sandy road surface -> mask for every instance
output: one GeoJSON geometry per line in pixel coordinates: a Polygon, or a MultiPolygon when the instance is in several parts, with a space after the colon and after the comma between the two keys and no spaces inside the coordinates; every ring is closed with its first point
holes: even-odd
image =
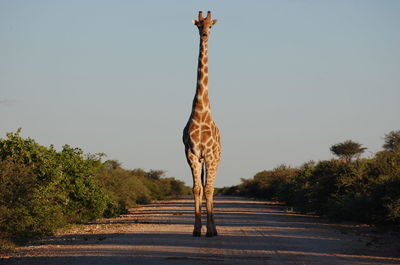
{"type": "Polygon", "coordinates": [[[0,259],[0,264],[38,264],[42,265],[65,264],[158,264],[277,264],[400,264],[399,246],[395,236],[378,234],[366,227],[325,222],[319,218],[286,212],[278,205],[238,198],[220,197],[216,199],[216,215],[220,236],[212,238],[191,236],[193,220],[193,199],[181,199],[153,204],[134,209],[127,215],[118,218],[102,220],[93,224],[78,226],[53,237],[31,243],[0,259]]]}

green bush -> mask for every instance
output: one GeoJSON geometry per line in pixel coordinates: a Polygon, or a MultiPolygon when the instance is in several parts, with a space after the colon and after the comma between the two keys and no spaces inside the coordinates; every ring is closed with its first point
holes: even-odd
{"type": "Polygon", "coordinates": [[[66,192],[66,199],[63,203],[64,205],[64,213],[67,218],[67,221],[72,223],[77,222],[87,222],[102,217],[107,207],[112,202],[109,202],[110,197],[106,196],[105,191],[97,184],[97,173],[102,169],[101,155],[85,155],[81,149],[64,145],[62,151],[57,154],[58,163],[61,167],[63,178],[61,184],[61,189],[66,192]]]}
{"type": "Polygon", "coordinates": [[[127,208],[135,206],[138,204],[145,204],[149,203],[153,200],[157,200],[189,194],[191,193],[191,189],[184,184],[183,182],[171,177],[166,179],[164,176],[164,172],[160,170],[151,170],[147,172],[141,169],[127,170],[122,168],[117,161],[111,161],[113,160],[104,162],[103,168],[98,176],[100,186],[110,194],[110,196],[119,202],[121,207],[126,209],[127,208]]]}
{"type": "Polygon", "coordinates": [[[239,192],[238,185],[233,185],[233,186],[218,188],[216,188],[216,194],[219,195],[239,196],[242,195],[239,192]]]}
{"type": "Polygon", "coordinates": [[[7,139],[0,139],[0,204],[2,208],[0,230],[18,240],[23,240],[23,239],[52,233],[59,227],[65,224],[65,219],[62,213],[62,205],[65,198],[65,194],[59,192],[63,176],[62,171],[56,160],[56,152],[53,147],[44,147],[39,145],[32,139],[24,139],[19,136],[19,130],[16,134],[11,133],[7,134],[7,139]]]}
{"type": "Polygon", "coordinates": [[[53,233],[58,228],[65,224],[65,219],[62,215],[62,208],[58,201],[58,196],[56,195],[57,187],[54,185],[41,185],[38,181],[33,169],[31,167],[15,161],[11,157],[3,161],[0,161],[0,230],[4,237],[9,237],[13,238],[17,241],[22,241],[29,238],[53,233]]]}
{"type": "Polygon", "coordinates": [[[234,195],[239,195],[264,199],[272,199],[280,201],[304,211],[312,211],[339,220],[350,220],[369,223],[382,223],[400,225],[400,144],[400,130],[386,135],[385,139],[384,150],[376,154],[373,158],[352,160],[348,159],[321,161],[317,163],[309,162],[296,169],[282,166],[270,171],[262,171],[258,173],[251,179],[242,179],[242,183],[236,186],[219,189],[219,194],[234,195]]]}
{"type": "Polygon", "coordinates": [[[59,228],[69,223],[78,223],[92,221],[101,217],[111,217],[127,212],[127,208],[140,204],[148,203],[153,200],[186,194],[190,189],[182,182],[173,178],[163,178],[164,172],[159,170],[152,170],[148,172],[139,169],[133,170],[124,170],[117,161],[111,161],[101,162],[102,154],[85,154],[81,149],[72,147],[68,145],[63,146],[61,151],[57,152],[53,146],[47,147],[37,144],[33,139],[20,137],[20,129],[16,133],[8,133],[6,139],[0,139],[0,242],[12,241],[17,242],[54,233],[59,228]]]}
{"type": "Polygon", "coordinates": [[[99,184],[101,187],[109,193],[111,197],[118,201],[119,208],[126,212],[126,208],[135,206],[139,204],[147,203],[151,201],[151,197],[149,189],[145,186],[139,177],[134,175],[130,171],[120,168],[114,168],[110,169],[105,166],[100,172],[98,176],[99,184]]]}

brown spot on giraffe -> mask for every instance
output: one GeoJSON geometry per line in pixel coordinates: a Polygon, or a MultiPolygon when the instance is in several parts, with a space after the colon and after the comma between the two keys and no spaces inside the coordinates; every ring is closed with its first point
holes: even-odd
{"type": "Polygon", "coordinates": [[[208,41],[211,27],[216,24],[217,20],[212,20],[210,11],[209,10],[205,19],[200,11],[198,20],[192,22],[198,27],[200,36],[200,46],[198,62],[198,71],[196,92],[192,107],[192,112],[183,133],[183,140],[185,147],[185,154],[191,170],[193,178],[193,190],[195,205],[195,220],[193,236],[201,236],[201,213],[202,197],[204,193],[206,198],[207,216],[207,236],[217,236],[217,229],[214,221],[213,202],[213,197],[214,185],[218,163],[220,159],[220,137],[218,129],[211,117],[208,93],[208,41]],[[202,177],[203,171],[203,167],[205,168],[204,172],[205,176],[202,177]],[[201,121],[201,126],[196,123],[201,121]],[[201,180],[204,179],[205,183],[201,180]]]}
{"type": "Polygon", "coordinates": [[[204,107],[203,102],[202,104],[202,100],[199,100],[198,104],[196,104],[195,111],[198,112],[202,112],[204,107]]]}
{"type": "Polygon", "coordinates": [[[202,143],[206,143],[211,137],[211,131],[207,130],[208,131],[202,131],[201,138],[202,143]]]}
{"type": "Polygon", "coordinates": [[[195,111],[195,110],[194,108],[192,115],[192,120],[200,122],[201,121],[201,117],[199,113],[195,111]]]}
{"type": "Polygon", "coordinates": [[[202,132],[210,132],[211,134],[211,129],[209,125],[205,124],[202,124],[201,127],[202,132]]]}
{"type": "Polygon", "coordinates": [[[194,123],[191,123],[190,127],[190,131],[195,131],[200,129],[200,125],[197,125],[199,124],[192,122],[194,123]]]}
{"type": "Polygon", "coordinates": [[[211,124],[212,120],[210,115],[206,115],[204,121],[204,123],[209,124],[211,124]]]}
{"type": "Polygon", "coordinates": [[[192,142],[196,142],[199,141],[200,137],[198,136],[200,136],[200,132],[197,130],[193,131],[191,131],[190,136],[190,138],[194,141],[192,142]]]}
{"type": "Polygon", "coordinates": [[[208,84],[208,76],[204,76],[202,84],[203,83],[204,84],[208,84]]]}
{"type": "Polygon", "coordinates": [[[203,122],[206,118],[207,114],[208,116],[209,114],[210,113],[206,112],[201,116],[201,122],[203,122]]]}

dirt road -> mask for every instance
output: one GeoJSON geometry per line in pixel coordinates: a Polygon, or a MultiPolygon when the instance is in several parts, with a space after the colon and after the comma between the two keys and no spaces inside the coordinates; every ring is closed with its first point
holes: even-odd
{"type": "Polygon", "coordinates": [[[32,243],[0,259],[0,264],[52,265],[57,264],[158,264],[269,264],[355,264],[400,264],[400,249],[395,236],[381,235],[364,226],[348,225],[327,222],[317,217],[286,212],[280,205],[229,197],[218,197],[216,201],[216,216],[220,236],[212,238],[191,236],[193,225],[193,200],[188,198],[157,203],[134,209],[128,214],[119,218],[102,220],[96,223],[76,227],[63,232],[56,236],[32,243]]]}

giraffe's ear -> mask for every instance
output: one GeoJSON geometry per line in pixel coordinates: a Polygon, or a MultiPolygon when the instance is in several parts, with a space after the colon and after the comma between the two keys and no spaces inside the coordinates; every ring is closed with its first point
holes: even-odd
{"type": "Polygon", "coordinates": [[[212,20],[212,25],[214,25],[219,21],[216,19],[214,20],[212,20]]]}
{"type": "Polygon", "coordinates": [[[192,23],[195,25],[197,25],[198,21],[194,19],[193,18],[192,23]]]}

